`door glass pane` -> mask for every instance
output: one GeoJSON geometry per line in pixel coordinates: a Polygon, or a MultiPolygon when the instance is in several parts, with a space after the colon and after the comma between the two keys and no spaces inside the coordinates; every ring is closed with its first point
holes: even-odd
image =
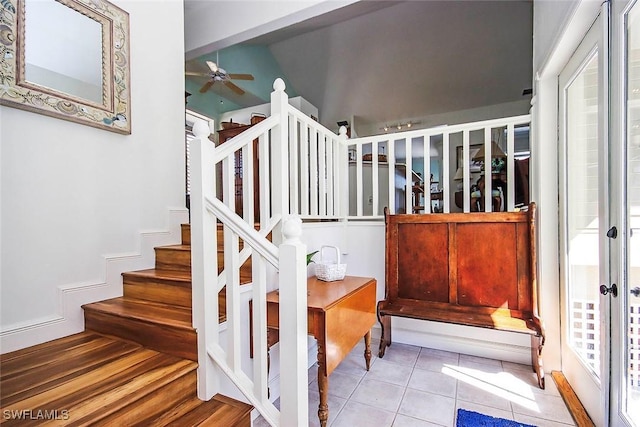
{"type": "MultiPolygon", "coordinates": [[[[626,260],[627,286],[630,291],[640,288],[640,7],[636,3],[629,13],[627,19],[627,69],[628,83],[627,104],[628,130],[626,160],[627,180],[627,192],[626,209],[629,228],[626,260]]],[[[624,292],[623,301],[626,305],[625,309],[626,315],[625,324],[627,333],[622,354],[626,355],[626,362],[623,368],[624,382],[626,386],[625,412],[636,424],[640,426],[640,298],[629,292],[624,292]]]]}
{"type": "Polygon", "coordinates": [[[566,236],[568,256],[567,265],[569,324],[569,345],[582,361],[598,378],[600,374],[599,292],[598,294],[600,262],[599,257],[598,160],[598,62],[597,53],[593,53],[566,90],[567,137],[566,168],[567,187],[566,206],[567,221],[566,236]]]}

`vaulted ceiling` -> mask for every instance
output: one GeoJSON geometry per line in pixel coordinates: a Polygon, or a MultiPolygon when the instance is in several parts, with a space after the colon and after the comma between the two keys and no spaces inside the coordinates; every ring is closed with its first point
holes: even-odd
{"type": "MultiPolygon", "coordinates": [[[[331,13],[245,42],[246,46],[264,46],[270,52],[293,92],[303,97],[320,109],[320,122],[333,129],[337,120],[350,120],[354,115],[364,123],[388,123],[418,119],[422,117],[529,99],[529,95],[523,96],[523,90],[532,87],[532,4],[531,0],[475,1],[450,0],[446,1],[359,2],[331,13]]],[[[255,64],[255,70],[244,69],[230,72],[251,72],[257,79],[267,79],[260,74],[260,64],[255,64]]],[[[272,84],[270,80],[263,88],[251,87],[256,92],[268,91],[272,84]]],[[[268,93],[252,93],[259,98],[268,101],[268,93]]],[[[233,64],[227,62],[225,68],[233,70],[233,64]]]]}

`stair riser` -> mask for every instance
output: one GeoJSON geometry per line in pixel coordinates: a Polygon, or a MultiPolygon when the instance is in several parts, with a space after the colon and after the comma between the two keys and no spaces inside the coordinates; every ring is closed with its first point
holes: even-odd
{"type": "Polygon", "coordinates": [[[149,279],[139,281],[129,278],[124,278],[124,297],[139,299],[156,302],[176,305],[187,308],[191,308],[192,302],[192,295],[191,288],[187,288],[182,286],[175,286],[149,279]]]}
{"type": "Polygon", "coordinates": [[[163,247],[155,247],[156,263],[156,268],[159,269],[177,271],[183,271],[190,272],[191,268],[191,254],[189,250],[185,250],[163,247]]]}
{"type": "MultiPolygon", "coordinates": [[[[99,426],[127,426],[140,425],[151,426],[155,425],[151,421],[147,422],[144,420],[151,420],[166,412],[171,410],[179,403],[186,398],[195,394],[197,385],[197,379],[196,372],[192,371],[146,395],[142,397],[126,407],[92,425],[99,426]]],[[[178,418],[171,421],[178,422],[178,418]]]]}
{"type": "Polygon", "coordinates": [[[181,240],[183,245],[190,245],[191,243],[190,229],[190,225],[188,224],[182,224],[181,227],[181,240]]]}
{"type": "Polygon", "coordinates": [[[138,320],[91,310],[85,308],[85,328],[101,333],[136,342],[148,348],[186,359],[197,361],[197,349],[196,334],[194,330],[188,330],[165,325],[153,324],[138,320]]]}

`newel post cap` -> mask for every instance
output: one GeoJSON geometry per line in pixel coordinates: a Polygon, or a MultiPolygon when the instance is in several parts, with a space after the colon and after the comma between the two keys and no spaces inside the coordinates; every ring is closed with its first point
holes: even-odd
{"type": "Polygon", "coordinates": [[[284,237],[284,242],[295,242],[299,241],[302,234],[302,220],[298,216],[292,215],[283,220],[282,232],[284,237]]]}
{"type": "Polygon", "coordinates": [[[196,138],[202,139],[206,139],[211,134],[209,126],[206,122],[202,121],[196,121],[193,126],[192,130],[196,138]]]}
{"type": "Polygon", "coordinates": [[[277,78],[274,82],[273,87],[274,91],[284,91],[286,87],[285,83],[284,83],[283,79],[279,78],[277,78]]]}

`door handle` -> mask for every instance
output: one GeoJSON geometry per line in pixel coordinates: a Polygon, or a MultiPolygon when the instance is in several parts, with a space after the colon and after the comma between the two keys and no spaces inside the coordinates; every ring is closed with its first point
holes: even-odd
{"type": "Polygon", "coordinates": [[[599,289],[601,294],[604,295],[611,293],[613,297],[617,297],[618,289],[617,290],[617,285],[615,283],[610,286],[612,287],[607,287],[605,284],[601,285],[599,289]]]}
{"type": "Polygon", "coordinates": [[[636,287],[632,289],[631,288],[630,293],[636,297],[640,296],[640,287],[636,287]]]}

